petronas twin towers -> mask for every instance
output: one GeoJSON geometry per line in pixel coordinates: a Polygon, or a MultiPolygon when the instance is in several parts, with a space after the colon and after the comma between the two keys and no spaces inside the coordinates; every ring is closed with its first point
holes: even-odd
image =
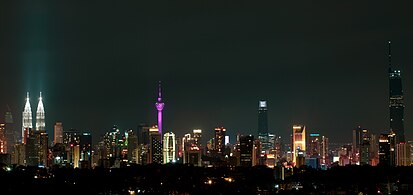
{"type": "MultiPolygon", "coordinates": [[[[26,102],[23,113],[23,117],[22,134],[22,138],[26,137],[25,136],[25,129],[32,129],[33,127],[32,114],[29,96],[29,93],[27,92],[26,102]]],[[[40,91],[40,95],[36,113],[36,131],[45,131],[45,113],[43,104],[42,99],[42,94],[40,91]]]]}

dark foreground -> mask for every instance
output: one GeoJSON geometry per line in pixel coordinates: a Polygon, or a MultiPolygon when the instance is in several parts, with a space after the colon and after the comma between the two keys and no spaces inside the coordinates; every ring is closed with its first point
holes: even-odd
{"type": "Polygon", "coordinates": [[[128,166],[123,168],[105,169],[98,168],[92,169],[76,169],[66,168],[44,169],[32,167],[17,167],[10,171],[1,169],[0,173],[1,183],[0,194],[142,194],[267,194],[357,194],[361,192],[367,194],[413,194],[413,167],[381,167],[359,166],[336,167],[325,171],[310,169],[296,169],[293,174],[282,180],[278,179],[277,169],[272,169],[262,166],[247,168],[242,167],[228,168],[202,168],[184,165],[159,165],[154,164],[144,166],[138,165],[128,166]]]}

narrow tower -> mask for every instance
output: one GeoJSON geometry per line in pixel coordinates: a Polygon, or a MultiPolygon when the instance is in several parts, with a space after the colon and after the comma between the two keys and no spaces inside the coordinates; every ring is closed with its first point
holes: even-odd
{"type": "Polygon", "coordinates": [[[39,131],[45,131],[45,113],[43,104],[42,99],[42,94],[40,91],[40,95],[37,109],[36,116],[36,130],[39,131]]]}
{"type": "Polygon", "coordinates": [[[262,154],[267,152],[271,147],[271,144],[269,140],[268,126],[267,113],[267,101],[265,100],[261,100],[259,101],[258,114],[258,138],[261,142],[262,143],[261,152],[262,154]]]}
{"type": "Polygon", "coordinates": [[[162,133],[162,111],[164,107],[164,103],[162,101],[161,85],[161,81],[159,81],[158,90],[158,95],[157,102],[155,104],[158,111],[158,131],[160,135],[164,135],[162,133]]]}
{"type": "MultiPolygon", "coordinates": [[[[22,128],[22,141],[24,140],[25,134],[25,129],[31,129],[33,127],[32,118],[32,114],[30,102],[29,97],[29,92],[27,92],[26,102],[25,105],[23,113],[22,128]]],[[[27,134],[29,133],[28,131],[27,134]]]]}
{"type": "Polygon", "coordinates": [[[389,100],[390,122],[390,131],[396,134],[396,143],[405,143],[404,126],[404,102],[402,85],[401,76],[401,71],[397,69],[392,66],[391,57],[391,41],[389,41],[389,52],[388,56],[389,60],[389,100]]]}
{"type": "Polygon", "coordinates": [[[268,136],[268,128],[267,111],[267,101],[263,100],[261,100],[260,102],[259,100],[258,117],[258,136],[268,136]]]}

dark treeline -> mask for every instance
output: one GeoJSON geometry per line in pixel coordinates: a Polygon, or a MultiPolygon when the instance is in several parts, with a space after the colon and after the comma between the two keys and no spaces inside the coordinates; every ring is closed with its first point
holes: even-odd
{"type": "Polygon", "coordinates": [[[130,194],[130,192],[150,194],[214,194],[255,193],[257,190],[269,192],[274,191],[274,185],[275,181],[274,177],[273,170],[266,167],[256,167],[246,168],[240,167],[231,169],[227,168],[203,168],[190,166],[179,164],[170,164],[164,165],[153,164],[149,165],[133,165],[121,168],[105,169],[100,168],[88,169],[58,168],[49,170],[32,167],[18,167],[11,171],[2,171],[0,176],[4,182],[2,185],[1,192],[8,192],[5,194],[20,194],[29,192],[39,194],[130,194]]]}
{"type": "Polygon", "coordinates": [[[52,168],[48,170],[43,168],[18,166],[10,171],[0,168],[1,186],[1,194],[125,194],[141,193],[148,194],[277,194],[357,194],[361,191],[365,194],[413,194],[413,167],[388,167],[356,166],[334,167],[326,171],[307,168],[295,169],[293,174],[282,180],[277,179],[277,169],[273,169],[263,166],[226,168],[228,167],[204,168],[180,164],[169,164],[165,165],[151,164],[149,165],[133,165],[120,168],[104,169],[98,167],[94,169],[52,168]]]}

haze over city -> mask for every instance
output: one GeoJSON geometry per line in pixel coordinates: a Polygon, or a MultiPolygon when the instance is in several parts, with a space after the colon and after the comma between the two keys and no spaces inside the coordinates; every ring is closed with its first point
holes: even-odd
{"type": "Polygon", "coordinates": [[[170,2],[166,1],[152,2],[101,1],[97,2],[70,1],[66,2],[42,1],[20,3],[16,1],[2,1],[0,6],[0,65],[3,73],[0,79],[0,88],[3,92],[0,98],[0,113],[4,113],[9,104],[16,124],[21,124],[21,114],[24,107],[26,92],[30,92],[32,105],[36,105],[39,92],[43,92],[43,99],[46,115],[46,131],[53,134],[53,123],[61,120],[65,129],[91,130],[94,141],[115,124],[121,129],[136,129],[140,123],[156,123],[156,101],[158,80],[163,82],[164,118],[164,129],[181,135],[193,129],[202,129],[206,137],[212,137],[216,126],[224,126],[233,140],[236,133],[256,134],[258,101],[263,99],[268,101],[268,112],[269,132],[288,138],[293,124],[305,124],[308,132],[318,132],[329,137],[334,142],[350,142],[353,130],[358,124],[376,134],[389,131],[388,39],[392,41],[392,63],[402,71],[402,80],[405,97],[405,134],[408,141],[412,138],[411,124],[413,80],[412,58],[413,30],[412,2],[407,1],[399,2],[377,1],[372,4],[354,1],[338,2],[236,2],[218,1],[196,2],[190,1],[170,2]]]}

